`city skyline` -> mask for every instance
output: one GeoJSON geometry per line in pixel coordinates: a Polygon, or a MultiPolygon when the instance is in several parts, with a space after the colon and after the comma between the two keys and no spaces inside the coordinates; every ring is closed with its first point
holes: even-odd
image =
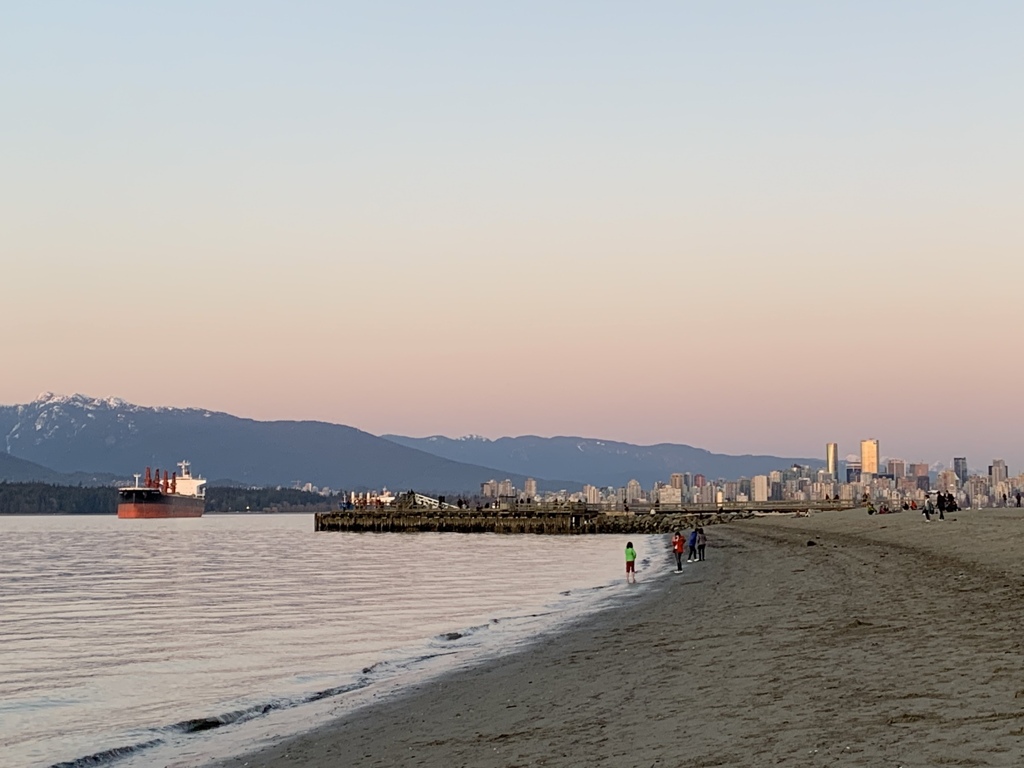
{"type": "Polygon", "coordinates": [[[1023,8],[1020,4],[708,3],[411,4],[113,4],[98,6],[13,5],[0,12],[4,140],[0,145],[0,258],[8,287],[0,403],[26,403],[42,391],[81,392],[145,404],[205,408],[263,420],[322,420],[385,435],[575,435],[641,444],[682,443],[721,453],[817,457],[830,440],[851,454],[865,435],[878,435],[885,451],[910,461],[993,455],[1024,467],[1024,450],[1010,405],[1024,382],[1024,364],[1004,332],[1024,322],[1016,286],[1024,282],[1022,106],[1011,95],[1024,87],[1023,8]]]}
{"type": "MultiPolygon", "coordinates": [[[[720,506],[727,503],[809,502],[877,503],[892,510],[924,509],[929,498],[935,494],[946,495],[968,507],[1021,507],[1024,494],[1024,472],[1012,475],[1004,460],[994,458],[986,473],[961,474],[966,465],[963,456],[954,459],[955,469],[944,468],[931,473],[927,464],[907,463],[900,459],[889,459],[886,473],[861,472],[862,459],[851,463],[846,481],[839,480],[828,466],[816,469],[799,465],[748,476],[710,479],[687,472],[673,472],[667,483],[660,479],[647,489],[636,478],[619,487],[584,484],[582,491],[549,491],[538,495],[535,479],[527,477],[523,491],[517,489],[510,480],[498,481],[494,479],[480,484],[480,497],[496,500],[514,498],[526,501],[571,501],[628,511],[630,507],[679,509],[692,505],[720,506]]],[[[878,440],[861,441],[869,467],[873,464],[872,452],[877,453],[878,440]]],[[[835,444],[830,443],[825,450],[831,454],[835,444]]]]}

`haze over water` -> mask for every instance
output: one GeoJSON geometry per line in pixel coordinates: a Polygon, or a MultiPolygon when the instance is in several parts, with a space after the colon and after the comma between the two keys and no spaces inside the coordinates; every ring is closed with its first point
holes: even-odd
{"type": "MultiPolygon", "coordinates": [[[[313,534],[311,516],[207,516],[198,520],[127,521],[109,517],[3,518],[0,533],[0,746],[6,765],[37,768],[99,756],[92,764],[147,765],[156,757],[201,765],[205,755],[238,751],[272,730],[265,722],[290,711],[307,727],[315,713],[338,712],[374,690],[508,649],[621,591],[622,576],[622,537],[551,537],[439,534],[400,535],[313,534]]],[[[642,557],[656,550],[637,538],[642,557]]],[[[278,725],[277,735],[299,726],[278,725]]]]}

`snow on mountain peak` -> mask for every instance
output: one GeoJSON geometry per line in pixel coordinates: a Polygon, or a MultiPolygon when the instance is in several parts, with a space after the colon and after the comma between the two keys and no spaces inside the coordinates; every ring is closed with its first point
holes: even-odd
{"type": "Polygon", "coordinates": [[[80,393],[76,393],[71,395],[59,394],[47,391],[42,393],[29,404],[43,408],[55,405],[70,405],[93,409],[101,407],[116,408],[129,405],[126,401],[116,397],[94,398],[80,393]]]}

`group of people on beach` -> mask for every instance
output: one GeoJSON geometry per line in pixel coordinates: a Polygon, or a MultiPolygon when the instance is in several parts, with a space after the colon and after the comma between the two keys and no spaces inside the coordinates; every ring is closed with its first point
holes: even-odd
{"type": "Polygon", "coordinates": [[[682,572],[682,557],[685,550],[687,557],[686,563],[701,561],[705,560],[705,550],[707,538],[702,526],[698,526],[685,538],[680,532],[676,531],[671,542],[676,561],[676,572],[682,572]]]}
{"type": "Polygon", "coordinates": [[[950,493],[939,492],[935,503],[933,503],[930,497],[927,501],[923,510],[923,514],[925,518],[925,522],[930,522],[932,515],[938,512],[938,520],[945,520],[945,512],[950,512],[957,511],[959,507],[954,496],[950,493]]]}
{"type": "MultiPolygon", "coordinates": [[[[678,531],[674,533],[671,544],[676,563],[676,573],[682,573],[683,558],[684,552],[687,556],[686,563],[704,561],[707,538],[702,526],[696,526],[687,538],[678,531]]],[[[627,583],[635,583],[635,565],[637,554],[632,542],[627,542],[625,552],[627,583]]]]}

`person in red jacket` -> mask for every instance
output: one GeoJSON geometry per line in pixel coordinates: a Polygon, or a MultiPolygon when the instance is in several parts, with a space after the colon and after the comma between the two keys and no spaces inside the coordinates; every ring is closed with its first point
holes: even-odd
{"type": "Polygon", "coordinates": [[[682,572],[682,559],[685,549],[686,542],[684,537],[677,530],[672,539],[672,546],[676,562],[676,572],[682,572]]]}

